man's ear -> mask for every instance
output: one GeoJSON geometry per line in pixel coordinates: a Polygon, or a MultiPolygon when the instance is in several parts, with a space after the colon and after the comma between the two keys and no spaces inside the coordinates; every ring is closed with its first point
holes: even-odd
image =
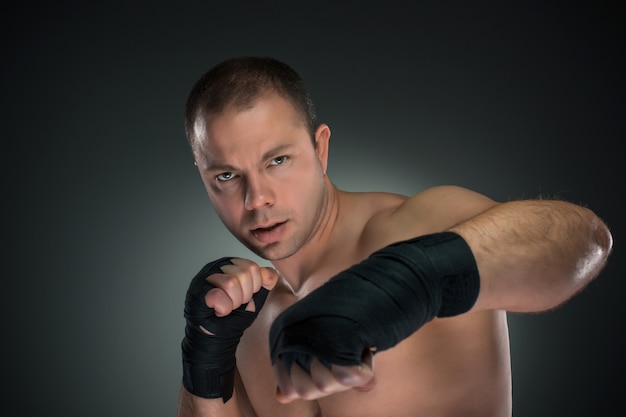
{"type": "Polygon", "coordinates": [[[327,169],[329,149],[329,142],[331,134],[329,126],[325,124],[321,124],[317,129],[315,133],[315,150],[322,166],[323,172],[326,173],[327,169]]]}

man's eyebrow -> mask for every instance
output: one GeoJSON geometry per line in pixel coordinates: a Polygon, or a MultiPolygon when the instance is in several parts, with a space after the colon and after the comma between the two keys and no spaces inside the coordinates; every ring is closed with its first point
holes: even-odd
{"type": "MultiPolygon", "coordinates": [[[[237,171],[237,168],[231,165],[214,160],[206,160],[204,171],[219,171],[228,172],[237,171]]],[[[289,144],[281,144],[267,151],[263,154],[261,158],[261,162],[276,156],[295,145],[289,144]]]]}
{"type": "Polygon", "coordinates": [[[293,146],[292,144],[282,144],[275,147],[264,153],[260,161],[264,161],[271,158],[272,157],[277,155],[284,151],[293,146]]]}
{"type": "Polygon", "coordinates": [[[217,171],[230,172],[235,171],[238,169],[233,166],[228,164],[224,164],[214,161],[206,161],[205,171],[217,171]]]}

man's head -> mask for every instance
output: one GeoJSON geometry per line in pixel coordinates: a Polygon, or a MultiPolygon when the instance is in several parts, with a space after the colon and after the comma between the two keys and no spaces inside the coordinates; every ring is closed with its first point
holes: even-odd
{"type": "Polygon", "coordinates": [[[239,58],[226,61],[211,70],[195,84],[188,100],[186,116],[186,130],[196,164],[210,199],[219,217],[231,233],[255,253],[267,259],[278,260],[294,255],[318,232],[326,211],[330,182],[326,175],[330,129],[324,124],[317,126],[313,106],[299,76],[286,65],[269,58],[239,58]]]}
{"type": "Polygon", "coordinates": [[[259,98],[272,94],[277,94],[290,102],[301,116],[303,122],[310,134],[313,141],[317,124],[315,108],[303,81],[297,72],[286,64],[275,59],[267,57],[240,57],[226,60],[212,68],[197,81],[190,92],[186,105],[185,116],[185,128],[187,137],[194,153],[198,145],[194,127],[197,117],[200,113],[209,120],[213,117],[231,108],[239,111],[251,108],[259,98]]]}

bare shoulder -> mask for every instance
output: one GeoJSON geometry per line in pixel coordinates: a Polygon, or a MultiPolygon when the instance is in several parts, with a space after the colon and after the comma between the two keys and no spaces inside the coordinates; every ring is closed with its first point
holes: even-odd
{"type": "Polygon", "coordinates": [[[408,199],[391,214],[391,219],[398,221],[409,221],[418,217],[432,223],[436,222],[441,223],[441,228],[448,228],[458,223],[466,220],[488,209],[498,203],[482,194],[459,186],[445,185],[426,189],[408,199]]]}
{"type": "Polygon", "coordinates": [[[406,197],[401,200],[397,199],[395,205],[385,207],[381,210],[374,213],[365,226],[360,240],[363,247],[372,251],[393,242],[448,229],[496,205],[495,201],[482,194],[462,187],[450,185],[443,185],[426,189],[411,197],[406,197]]]}

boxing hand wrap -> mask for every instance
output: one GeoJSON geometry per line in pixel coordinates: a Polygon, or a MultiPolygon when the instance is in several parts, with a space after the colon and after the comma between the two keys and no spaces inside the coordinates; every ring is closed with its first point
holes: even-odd
{"type": "Polygon", "coordinates": [[[222,258],[204,266],[191,282],[186,295],[184,314],[186,319],[185,336],[182,342],[183,374],[183,385],[192,394],[206,398],[222,398],[224,403],[230,399],[233,394],[235,366],[236,362],[235,355],[239,341],[245,329],[251,325],[266,300],[269,291],[262,287],[253,297],[255,308],[254,312],[244,310],[247,305],[243,305],[223,317],[217,317],[214,310],[206,305],[205,296],[208,291],[215,287],[206,281],[207,276],[218,273],[222,273],[221,267],[225,265],[232,265],[231,258],[222,258]],[[200,327],[201,326],[213,335],[205,333],[200,327]]]}
{"type": "Polygon", "coordinates": [[[272,325],[270,332],[270,346],[272,363],[281,360],[289,371],[294,362],[307,371],[314,356],[328,368],[332,364],[348,366],[361,364],[363,352],[369,349],[382,351],[392,347],[418,330],[422,325],[436,317],[454,316],[468,311],[474,304],[479,293],[480,281],[475,259],[468,245],[462,237],[452,232],[442,232],[392,244],[376,252],[363,261],[340,273],[280,314],[272,325]]]}

